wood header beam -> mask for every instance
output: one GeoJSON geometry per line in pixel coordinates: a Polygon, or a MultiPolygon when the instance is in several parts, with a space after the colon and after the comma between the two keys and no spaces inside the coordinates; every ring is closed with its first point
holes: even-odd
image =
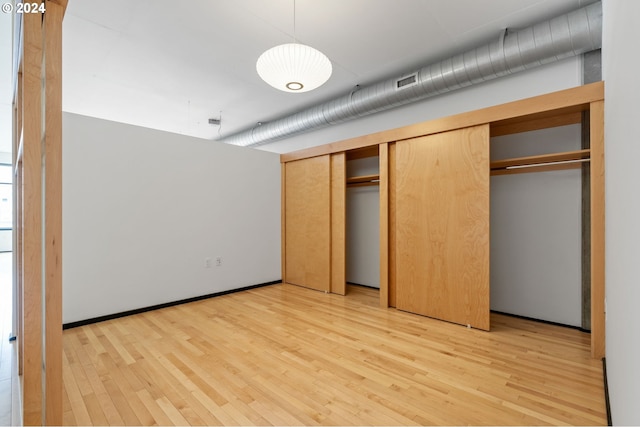
{"type": "Polygon", "coordinates": [[[583,104],[575,107],[570,107],[566,109],[553,111],[554,114],[544,113],[528,116],[526,120],[521,118],[509,119],[491,123],[490,130],[491,137],[501,136],[544,129],[581,123],[582,117],[582,112],[589,109],[583,104]]]}
{"type": "Polygon", "coordinates": [[[569,123],[576,119],[575,113],[589,109],[590,103],[604,99],[604,82],[596,82],[590,84],[490,107],[394,129],[335,142],[319,146],[282,154],[280,158],[283,163],[291,161],[333,153],[361,149],[383,143],[391,142],[489,123],[502,122],[497,124],[495,132],[505,132],[514,133],[513,128],[519,126],[529,130],[539,129],[558,126],[562,123],[569,123]],[[550,118],[553,116],[564,116],[560,121],[550,118]]]}
{"type": "Polygon", "coordinates": [[[375,157],[379,155],[379,149],[378,145],[373,145],[366,147],[362,148],[353,150],[347,152],[347,156],[346,161],[354,160],[364,158],[375,157]]]}

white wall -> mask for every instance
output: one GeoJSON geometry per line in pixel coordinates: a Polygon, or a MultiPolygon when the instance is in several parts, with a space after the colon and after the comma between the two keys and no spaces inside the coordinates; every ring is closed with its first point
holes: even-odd
{"type": "MultiPolygon", "coordinates": [[[[349,187],[346,193],[346,278],[347,282],[379,288],[380,284],[379,219],[380,215],[379,186],[349,187]]],[[[370,157],[347,162],[347,177],[379,174],[379,157],[370,157]]]]}
{"type": "Polygon", "coordinates": [[[640,39],[640,27],[637,22],[640,15],[640,2],[633,0],[604,0],[603,5],[603,75],[605,82],[605,115],[606,253],[606,356],[613,425],[640,425],[640,367],[640,268],[640,191],[637,186],[640,181],[640,139],[638,135],[640,81],[638,77],[640,66],[637,46],[640,39]]]}
{"type": "MultiPolygon", "coordinates": [[[[491,309],[504,312],[581,327],[581,243],[582,239],[581,220],[581,169],[567,170],[495,176],[491,177],[491,266],[491,309]]],[[[581,141],[580,124],[493,138],[491,144],[491,159],[493,160],[580,149],[581,141]]]]}
{"type": "Polygon", "coordinates": [[[199,139],[66,113],[63,117],[63,322],[67,323],[217,292],[263,283],[280,279],[280,172],[279,155],[199,139]],[[205,258],[212,258],[212,267],[205,268],[205,258]],[[222,266],[216,266],[215,257],[222,257],[222,266]]]}

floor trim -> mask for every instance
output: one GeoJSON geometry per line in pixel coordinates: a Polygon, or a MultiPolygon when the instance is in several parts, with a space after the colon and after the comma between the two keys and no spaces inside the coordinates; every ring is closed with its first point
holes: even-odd
{"type": "Polygon", "coordinates": [[[380,288],[378,287],[365,284],[363,284],[352,282],[346,282],[347,285],[359,286],[361,287],[373,289],[379,290],[380,288]]]}
{"type": "Polygon", "coordinates": [[[604,389],[606,410],[608,426],[612,426],[612,420],[610,404],[609,392],[607,375],[606,362],[606,357],[602,357],[603,371],[604,389]]]}
{"type": "Polygon", "coordinates": [[[63,330],[79,327],[91,324],[119,318],[151,311],[174,306],[193,302],[220,296],[271,285],[282,283],[282,280],[276,280],[274,281],[223,291],[185,299],[155,305],[141,308],[83,320],[63,324],[63,330]]]}
{"type": "Polygon", "coordinates": [[[527,320],[544,323],[546,324],[564,327],[578,330],[586,333],[590,333],[591,331],[583,328],[579,326],[569,325],[557,322],[534,318],[515,314],[509,313],[493,310],[490,312],[502,315],[509,316],[522,319],[527,320]]]}

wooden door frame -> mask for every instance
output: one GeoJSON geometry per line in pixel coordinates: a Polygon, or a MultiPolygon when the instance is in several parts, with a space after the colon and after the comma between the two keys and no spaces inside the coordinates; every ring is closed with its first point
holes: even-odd
{"type": "Polygon", "coordinates": [[[379,300],[381,309],[389,307],[389,295],[390,261],[389,257],[390,237],[389,230],[390,232],[389,197],[389,143],[383,143],[379,145],[379,212],[379,227],[380,267],[380,285],[379,300]]]}
{"type": "MultiPolygon", "coordinates": [[[[282,163],[305,158],[354,150],[363,150],[377,146],[388,145],[401,140],[483,124],[490,124],[491,136],[504,135],[580,123],[583,111],[590,114],[591,151],[591,206],[592,212],[591,225],[591,266],[592,278],[591,289],[592,311],[591,349],[593,358],[602,358],[605,354],[605,315],[604,311],[605,277],[604,241],[605,235],[604,160],[604,82],[600,81],[576,87],[451,116],[344,140],[283,154],[280,158],[282,163]]],[[[386,233],[381,223],[381,241],[386,238],[388,243],[381,247],[381,261],[386,259],[389,264],[386,269],[381,267],[381,307],[389,307],[389,299],[384,300],[382,296],[393,297],[394,254],[389,245],[394,240],[393,223],[393,195],[389,193],[389,186],[393,187],[393,170],[389,168],[389,158],[393,156],[393,149],[388,149],[386,165],[387,197],[381,199],[380,219],[388,218],[386,233]]],[[[381,180],[385,165],[381,161],[381,180]]]]}

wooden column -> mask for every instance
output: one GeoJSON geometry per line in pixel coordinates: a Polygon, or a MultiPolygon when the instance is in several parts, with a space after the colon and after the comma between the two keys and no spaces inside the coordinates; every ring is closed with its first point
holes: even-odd
{"type": "Polygon", "coordinates": [[[605,291],[605,200],[604,149],[604,100],[590,103],[591,167],[590,183],[591,187],[591,350],[593,358],[601,358],[605,356],[605,309],[604,305],[605,291]]]}
{"type": "MultiPolygon", "coordinates": [[[[22,235],[23,223],[22,206],[23,190],[22,145],[22,104],[23,82],[22,72],[20,70],[17,75],[16,84],[16,99],[14,105],[14,128],[13,155],[14,177],[15,179],[13,188],[14,202],[14,225],[13,240],[14,244],[13,249],[14,253],[13,262],[13,283],[14,295],[13,299],[14,315],[13,317],[14,321],[13,330],[16,337],[22,337],[23,306],[22,305],[23,285],[22,259],[23,247],[23,235],[22,235]]],[[[19,339],[17,343],[18,353],[17,357],[18,373],[22,376],[23,346],[23,340],[19,339]]]]}
{"type": "MultiPolygon", "coordinates": [[[[582,283],[581,296],[582,314],[581,318],[582,328],[591,331],[591,209],[590,162],[585,162],[581,164],[581,217],[582,239],[581,243],[582,247],[581,254],[582,283]]],[[[581,149],[590,149],[590,111],[582,112],[581,131],[581,149]]]]}
{"type": "Polygon", "coordinates": [[[16,324],[15,329],[18,340],[18,375],[22,376],[21,386],[23,419],[24,425],[62,425],[62,257],[62,89],[62,22],[67,2],[63,0],[45,0],[39,2],[38,13],[23,13],[17,18],[22,20],[22,35],[14,47],[14,55],[21,58],[16,80],[14,162],[16,212],[14,216],[15,242],[14,255],[16,324]]]}
{"type": "Polygon", "coordinates": [[[396,158],[395,153],[396,147],[396,143],[390,143],[388,147],[388,201],[388,210],[387,208],[388,221],[388,306],[392,307],[396,307],[396,219],[396,158]]]}
{"type": "Polygon", "coordinates": [[[389,278],[389,182],[389,158],[388,143],[379,144],[379,193],[380,215],[379,223],[380,231],[379,235],[380,255],[380,307],[385,308],[389,307],[389,296],[388,292],[389,278]]]}
{"type": "Polygon", "coordinates": [[[346,156],[343,151],[342,153],[331,154],[331,176],[330,180],[331,190],[331,281],[330,292],[342,295],[346,295],[346,156]]]}
{"type": "MultiPolygon", "coordinates": [[[[17,371],[18,375],[23,375],[24,345],[24,341],[22,338],[24,335],[24,329],[23,322],[24,318],[23,301],[24,284],[23,277],[23,266],[22,257],[24,245],[23,244],[23,212],[21,208],[15,208],[14,239],[14,306],[14,332],[17,339],[17,371]]],[[[23,175],[22,160],[16,163],[15,181],[14,185],[16,188],[14,202],[16,207],[21,207],[23,204],[23,175]]]]}
{"type": "Polygon", "coordinates": [[[22,255],[23,277],[23,334],[22,339],[24,348],[23,353],[23,421],[25,425],[43,425],[43,405],[42,382],[43,350],[42,263],[42,151],[41,147],[42,133],[42,101],[41,84],[43,53],[42,46],[42,14],[23,14],[23,90],[22,95],[23,115],[23,152],[22,156],[23,176],[23,227],[22,231],[23,251],[22,255]]]}
{"type": "Polygon", "coordinates": [[[281,162],[281,274],[283,283],[287,283],[286,270],[286,214],[285,216],[286,208],[286,164],[281,162]]]}
{"type": "Polygon", "coordinates": [[[62,351],[62,30],[62,23],[66,2],[47,0],[44,24],[45,71],[45,157],[43,162],[45,182],[44,196],[45,204],[44,265],[45,285],[44,289],[45,343],[45,425],[62,425],[63,418],[62,351]]]}

